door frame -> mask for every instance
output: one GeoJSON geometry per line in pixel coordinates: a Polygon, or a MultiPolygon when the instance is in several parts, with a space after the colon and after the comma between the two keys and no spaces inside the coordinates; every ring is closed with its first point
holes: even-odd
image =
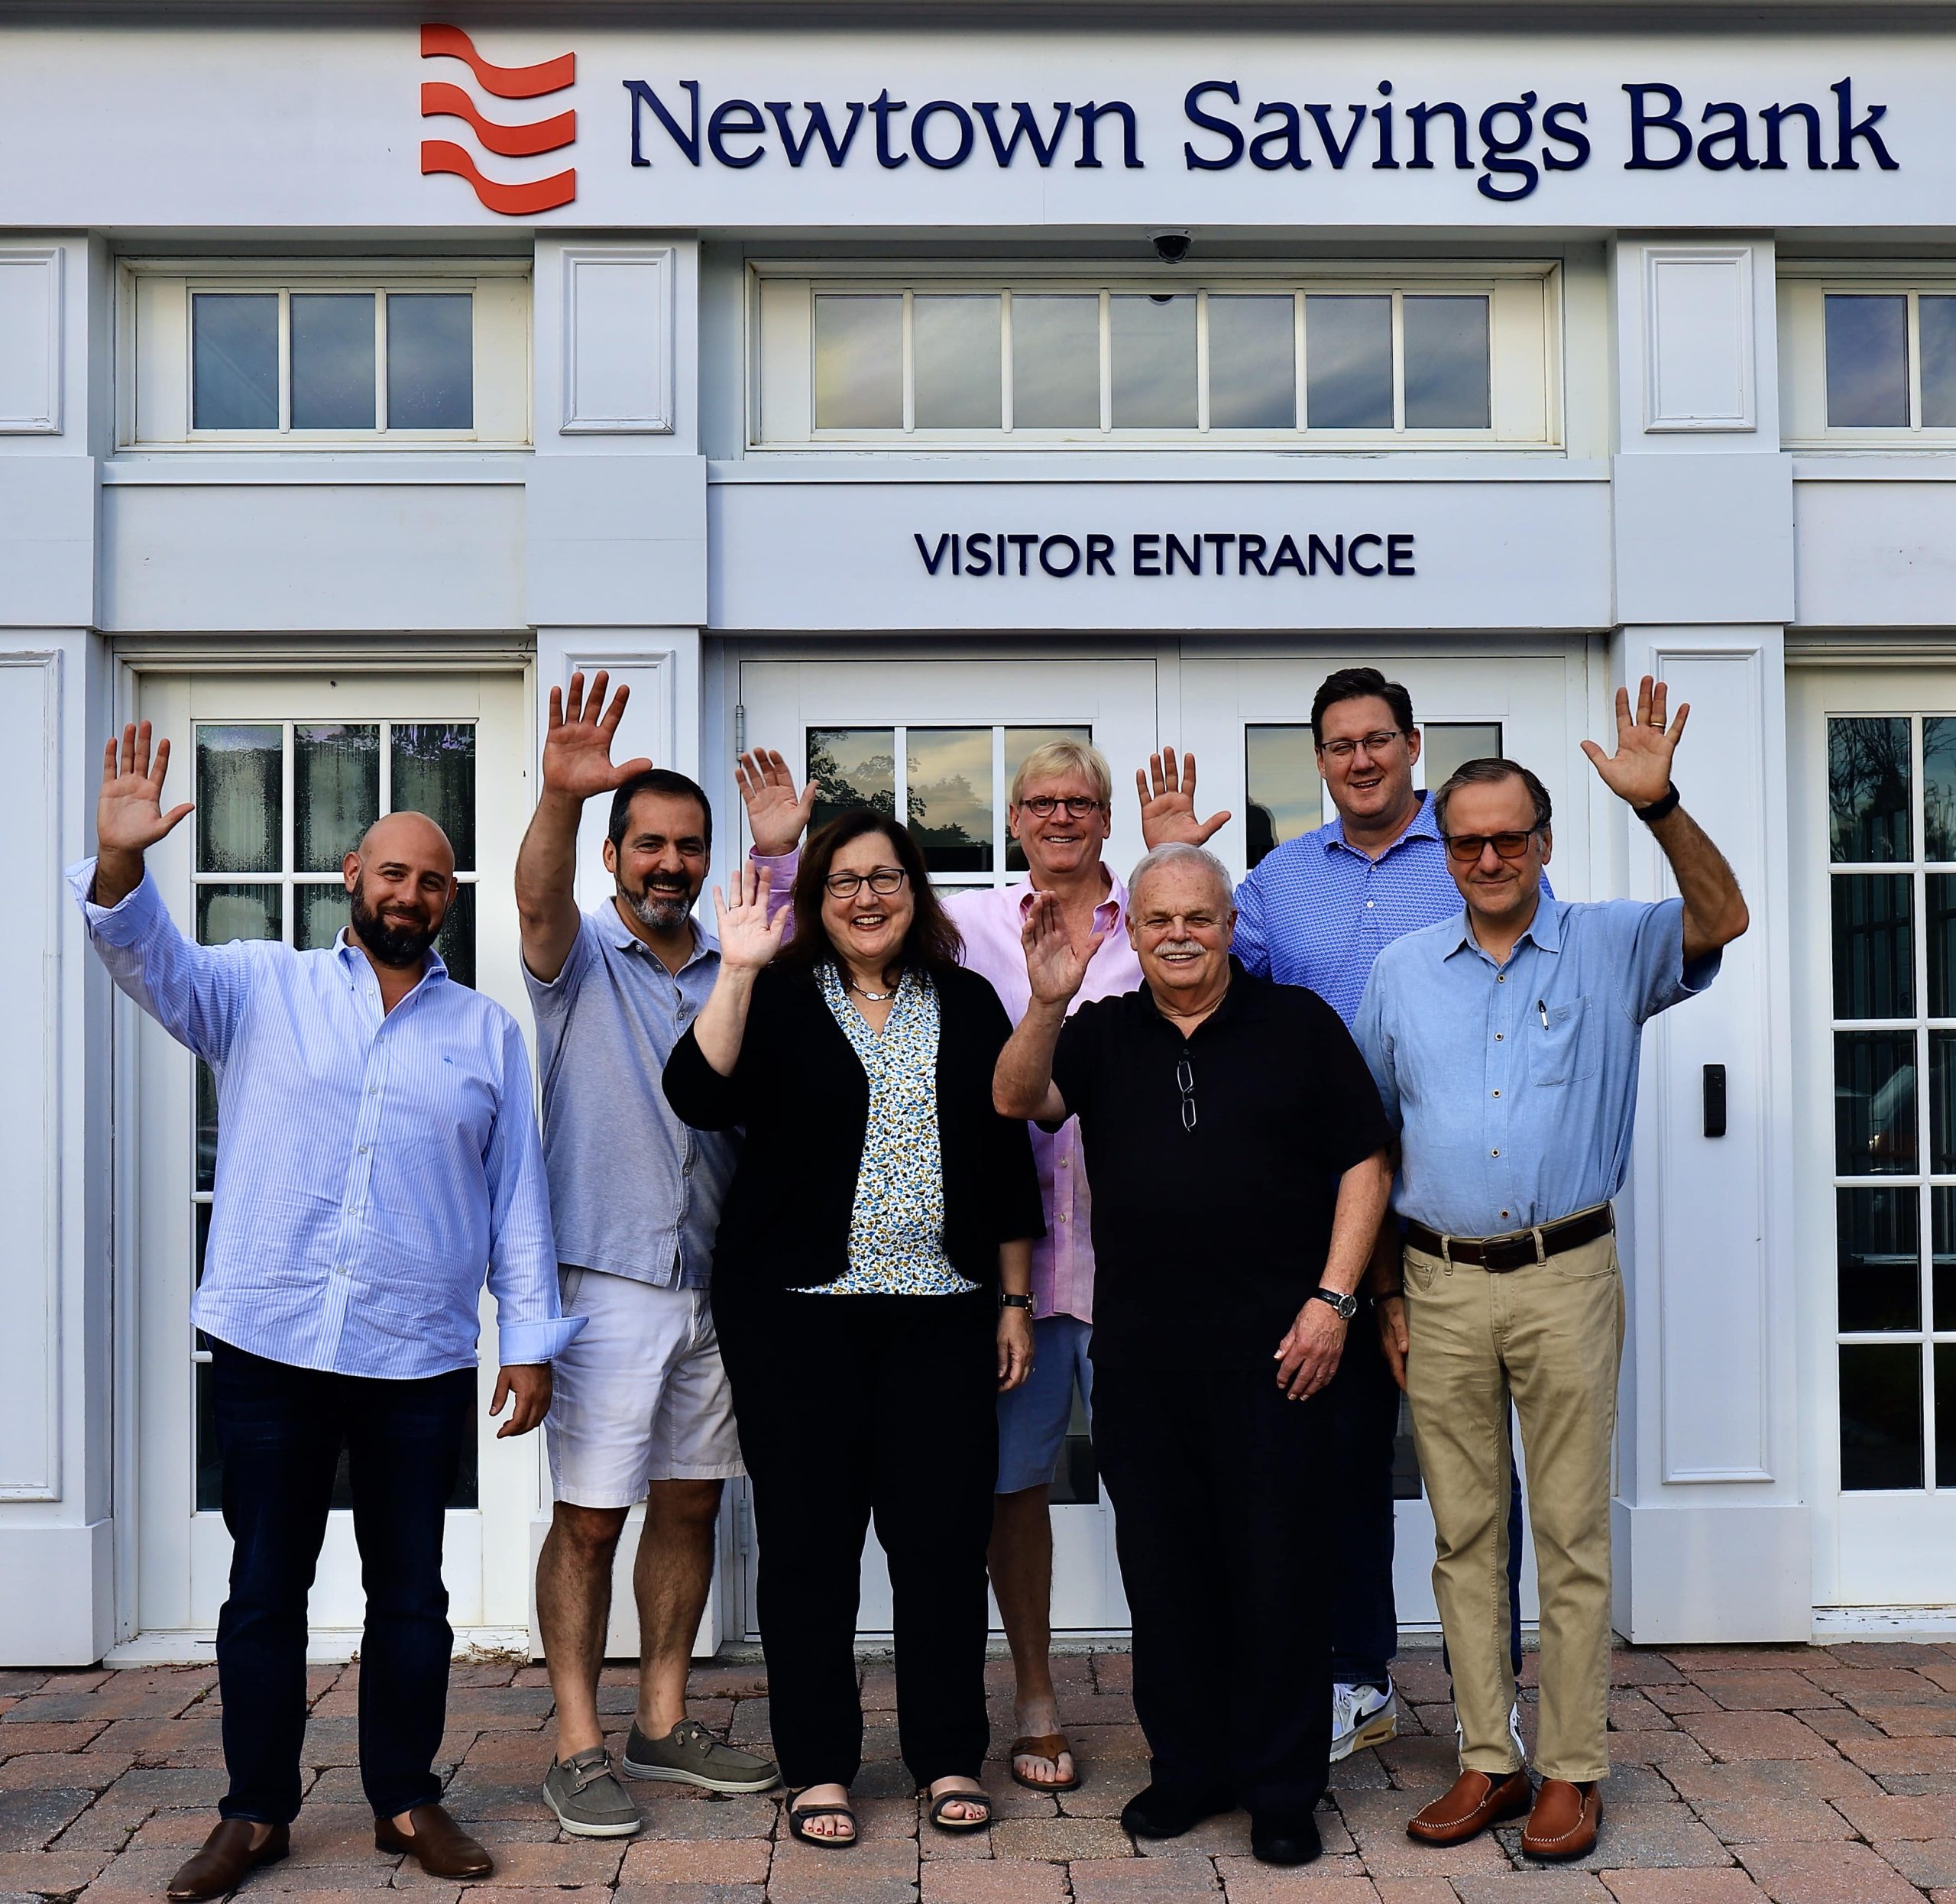
{"type": "MultiPolygon", "coordinates": [[[[143,1543],[139,1430],[143,1345],[139,1272],[134,1239],[141,1232],[138,1044],[143,1031],[140,1009],[118,992],[112,993],[108,1112],[112,1141],[110,1289],[111,1524],[116,1664],[175,1662],[213,1657],[212,1638],[202,1628],[142,1628],[140,1569],[143,1543]]],[[[178,635],[114,638],[109,646],[110,701],[115,731],[138,717],[144,677],[157,675],[292,675],[419,673],[503,674],[517,682],[526,759],[536,759],[535,639],[526,633],[499,633],[445,641],[410,630],[393,634],[291,637],[262,633],[220,640],[178,635]]],[[[458,1641],[527,1650],[527,1626],[458,1630],[458,1641]]],[[[332,1661],[346,1658],[358,1636],[335,1627],[310,1635],[308,1657],[332,1661]]],[[[194,767],[192,750],[179,743],[178,792],[194,767]]],[[[534,1030],[526,1012],[516,1013],[533,1061],[534,1030]]],[[[533,1451],[542,1481],[541,1433],[533,1451]]],[[[528,1543],[513,1564],[529,1566],[528,1543]]]]}

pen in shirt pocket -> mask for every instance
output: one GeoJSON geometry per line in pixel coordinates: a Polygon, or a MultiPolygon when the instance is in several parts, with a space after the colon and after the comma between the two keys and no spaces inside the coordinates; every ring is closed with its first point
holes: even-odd
{"type": "Polygon", "coordinates": [[[1538,998],[1536,1008],[1540,1019],[1542,1028],[1546,1031],[1549,1028],[1549,1019],[1545,1000],[1538,998]]]}

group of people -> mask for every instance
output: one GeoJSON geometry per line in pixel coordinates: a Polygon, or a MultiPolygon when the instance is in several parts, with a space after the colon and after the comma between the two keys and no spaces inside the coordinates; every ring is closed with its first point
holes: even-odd
{"type": "Polygon", "coordinates": [[[1050,1669],[1051,1487],[1079,1392],[1113,1510],[1151,1779],[1121,1814],[1135,1836],[1171,1838],[1240,1805],[1266,1862],[1307,1862],[1331,1761],[1394,1734],[1392,1449],[1403,1388],[1437,1532],[1434,1578],[1459,1714],[1459,1778],[1407,1829],[1444,1845],[1526,1813],[1524,1850],[1548,1859],[1588,1852],[1600,1823],[1610,1633],[1608,1475],[1624,1308],[1611,1204],[1627,1170],[1642,1024],[1709,983],[1747,915],[1729,867],[1679,803],[1669,769],[1687,716],[1651,681],[1618,695],[1616,751],[1584,748],[1664,851],[1680,895],[1656,904],[1563,902],[1550,890],[1550,796],[1526,766],[1487,759],[1416,791],[1420,739],[1404,687],[1359,667],[1327,678],[1311,714],[1317,762],[1338,817],[1268,853],[1239,886],[1204,844],[1229,816],[1197,817],[1194,759],[1165,750],[1137,776],[1146,854],[1125,885],[1105,863],[1114,785],[1094,747],[1060,740],[1027,756],[1009,793],[1025,882],[941,898],[908,828],[878,809],[848,808],[803,840],[820,792],[765,750],[738,763],[753,847],[709,934],[693,917],[712,853],[711,803],[691,779],[610,754],[627,695],[601,675],[552,692],[540,801],[518,856],[516,892],[543,1089],[540,1137],[521,1035],[499,1006],[450,980],[432,945],[455,889],[448,841],[420,814],[381,818],[345,859],[350,921],[330,950],[192,944],[170,921],[142,858],[190,809],[162,808],[169,745],[133,727],[105,752],[96,856],[70,874],[92,938],[117,983],[213,1068],[220,1111],[215,1211],[193,1318],[209,1341],[233,1570],[217,1639],[229,1786],[215,1829],[167,1887],[173,1899],[215,1897],[287,1853],[300,1794],[306,1598],[344,1445],[366,1589],[360,1763],[377,1844],[448,1879],[487,1874],[491,1856],[443,1810],[436,1771],[452,1639],[439,1572],[442,1515],[474,1410],[475,1310],[484,1274],[498,1309],[500,1435],[546,1426],[555,1504],[536,1593],[558,1731],[543,1796],[567,1832],[624,1837],[643,1824],[625,1779],[750,1792],[785,1783],[788,1831],[823,1850],[853,1846],[863,1724],[853,1646],[864,1541],[872,1524],[889,1564],[901,1757],[941,1831],[983,1828],[988,1579],[1015,1663],[1014,1780],[1051,1792],[1081,1783],[1050,1669]],[[722,1483],[750,1477],[775,1763],[718,1737],[686,1711],[686,1666],[709,1588],[722,1483]],[[637,1710],[615,1762],[596,1705],[615,1550],[639,1503],[637,1710]],[[1519,1526],[1511,1412],[1525,1447],[1541,1595],[1537,1789],[1517,1725],[1519,1526]],[[573,898],[579,816],[607,796],[609,901],[581,912],[573,898]]]}

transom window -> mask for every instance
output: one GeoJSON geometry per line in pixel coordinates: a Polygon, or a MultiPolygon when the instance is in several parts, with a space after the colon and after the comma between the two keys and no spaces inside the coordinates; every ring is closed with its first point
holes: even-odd
{"type": "Polygon", "coordinates": [[[1814,446],[1855,444],[1929,448],[1956,446],[1956,273],[1931,267],[1905,278],[1843,267],[1822,275],[1793,270],[1780,286],[1784,435],[1789,442],[1814,446]]]}
{"type": "Polygon", "coordinates": [[[410,277],[396,268],[358,272],[313,264],[268,272],[232,264],[201,267],[196,276],[138,265],[125,274],[133,333],[125,332],[135,374],[126,378],[121,438],[125,448],[295,448],[524,443],[528,439],[527,282],[516,270],[489,267],[410,277]]]}
{"type": "Polygon", "coordinates": [[[1830,718],[1828,744],[1841,1475],[1844,1491],[1956,1488],[1956,716],[1916,715],[1830,718]]]}
{"type": "Polygon", "coordinates": [[[1310,441],[1323,446],[1545,445],[1553,440],[1546,325],[1553,274],[1540,267],[1522,276],[1445,274],[1300,280],[1293,275],[1097,280],[1029,274],[989,282],[945,277],[757,277],[760,401],[752,435],[756,448],[940,441],[1043,448],[1151,441],[1231,445],[1310,441]]]}

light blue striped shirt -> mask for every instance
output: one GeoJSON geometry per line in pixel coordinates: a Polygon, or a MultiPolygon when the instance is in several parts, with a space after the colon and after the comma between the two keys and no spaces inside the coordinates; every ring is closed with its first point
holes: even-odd
{"type": "Polygon", "coordinates": [[[96,947],[117,986],[213,1069],[220,1114],[212,1218],[193,1320],[207,1334],[267,1359],[348,1375],[423,1378],[475,1365],[478,1301],[485,1278],[497,1302],[502,1364],[547,1362],[581,1329],[583,1320],[562,1318],[545,1171],[533,1106],[531,1075],[516,1022],[495,1002],[450,980],[438,955],[393,1012],[384,1014],[373,968],[343,932],[332,949],[304,952],[264,941],[199,947],[179,932],[150,876],[113,908],[93,904],[94,860],[71,867],[67,876],[96,947]]]}

